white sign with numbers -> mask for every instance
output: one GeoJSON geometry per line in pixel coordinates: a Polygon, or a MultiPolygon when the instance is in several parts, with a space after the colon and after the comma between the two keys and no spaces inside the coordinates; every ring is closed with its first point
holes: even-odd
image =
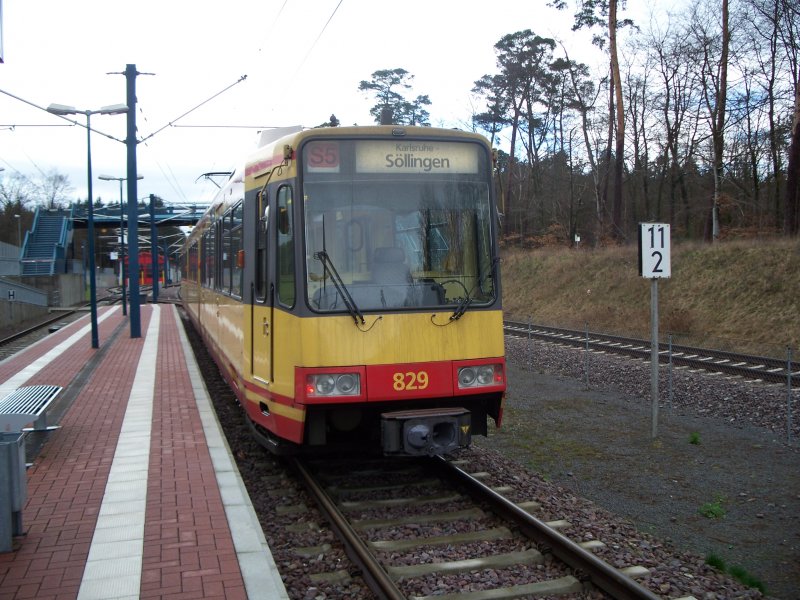
{"type": "Polygon", "coordinates": [[[670,225],[662,223],[640,223],[639,234],[639,270],[642,277],[651,279],[671,277],[670,240],[670,225]]]}

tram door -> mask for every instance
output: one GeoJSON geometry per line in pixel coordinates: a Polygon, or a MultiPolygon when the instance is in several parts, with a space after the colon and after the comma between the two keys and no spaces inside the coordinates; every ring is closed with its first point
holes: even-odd
{"type": "Polygon", "coordinates": [[[272,326],[274,295],[274,286],[272,282],[272,270],[269,265],[274,252],[270,252],[269,240],[271,232],[270,214],[269,197],[266,187],[258,195],[256,201],[257,210],[256,229],[256,257],[254,291],[251,322],[251,366],[253,377],[267,383],[271,383],[273,375],[272,370],[272,326]]]}
{"type": "Polygon", "coordinates": [[[253,346],[252,364],[254,377],[270,383],[275,379],[274,367],[275,351],[281,332],[277,331],[275,318],[277,310],[291,310],[295,305],[296,292],[295,288],[294,243],[293,189],[290,184],[280,184],[270,205],[264,206],[258,232],[257,251],[256,300],[254,308],[253,328],[252,332],[253,346]]]}

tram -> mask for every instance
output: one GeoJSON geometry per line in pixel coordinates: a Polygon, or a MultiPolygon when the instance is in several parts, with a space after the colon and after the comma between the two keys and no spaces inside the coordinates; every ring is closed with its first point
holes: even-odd
{"type": "Polygon", "coordinates": [[[472,435],[487,435],[490,421],[500,426],[506,382],[497,240],[498,214],[492,182],[493,154],[487,140],[478,134],[426,127],[374,126],[301,130],[276,139],[267,139],[233,172],[187,240],[183,258],[181,301],[242,406],[255,437],[276,454],[347,447],[372,448],[386,455],[446,455],[470,444],[472,435]]]}

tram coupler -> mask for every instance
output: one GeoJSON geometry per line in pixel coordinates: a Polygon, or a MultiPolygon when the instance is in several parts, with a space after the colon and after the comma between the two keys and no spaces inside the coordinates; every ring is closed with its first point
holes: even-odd
{"type": "Polygon", "coordinates": [[[471,412],[463,407],[409,410],[381,413],[381,440],[384,455],[428,456],[449,454],[462,447],[468,447],[471,442],[471,412]]]}

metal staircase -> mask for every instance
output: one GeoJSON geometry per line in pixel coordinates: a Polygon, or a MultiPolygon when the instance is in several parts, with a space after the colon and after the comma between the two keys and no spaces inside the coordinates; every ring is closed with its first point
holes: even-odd
{"type": "Polygon", "coordinates": [[[47,209],[39,207],[36,211],[32,228],[26,234],[21,255],[21,275],[25,276],[40,275],[53,275],[64,271],[65,265],[66,249],[71,240],[72,230],[72,209],[47,209]]]}

